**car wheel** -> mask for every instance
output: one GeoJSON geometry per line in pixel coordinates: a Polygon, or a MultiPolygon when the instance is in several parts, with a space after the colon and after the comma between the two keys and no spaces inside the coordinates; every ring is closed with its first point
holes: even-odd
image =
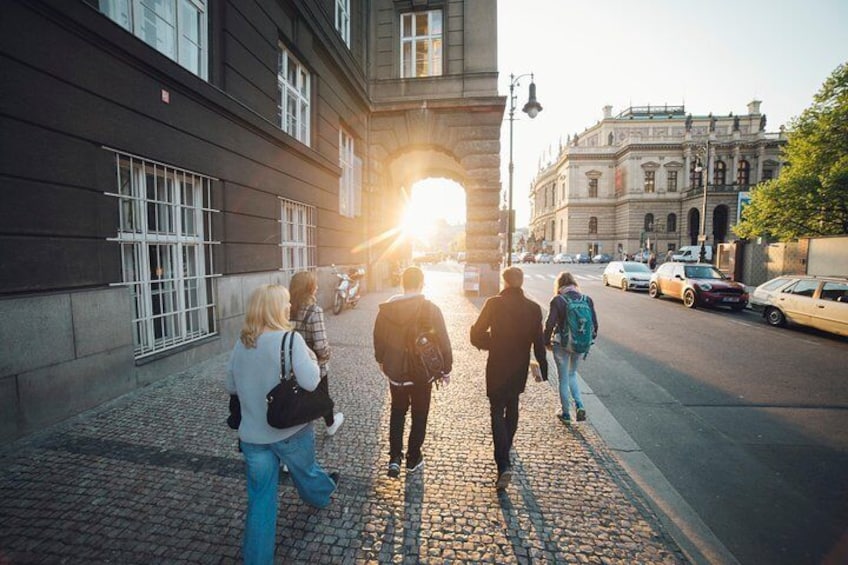
{"type": "Polygon", "coordinates": [[[683,299],[683,304],[688,308],[695,308],[697,305],[697,301],[695,293],[693,289],[688,289],[684,292],[683,299]]]}
{"type": "Polygon", "coordinates": [[[628,281],[626,278],[622,278],[621,280],[621,284],[620,286],[622,290],[626,292],[628,289],[628,281]]]}
{"type": "Polygon", "coordinates": [[[659,298],[661,294],[657,284],[655,283],[651,283],[649,287],[649,296],[653,298],[659,298]]]}
{"type": "Polygon", "coordinates": [[[786,323],[786,319],[784,314],[778,309],[774,307],[769,307],[765,312],[765,318],[768,323],[773,326],[778,327],[784,326],[786,323]]]}
{"type": "Polygon", "coordinates": [[[603,285],[604,287],[609,286],[608,280],[606,275],[603,275],[602,279],[603,285]]]}

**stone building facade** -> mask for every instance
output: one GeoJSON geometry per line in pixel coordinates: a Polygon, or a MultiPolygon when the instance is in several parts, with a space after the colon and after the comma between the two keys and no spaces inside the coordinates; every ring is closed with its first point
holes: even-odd
{"type": "Polygon", "coordinates": [[[287,283],[293,272],[310,269],[319,274],[322,304],[328,307],[335,283],[334,267],[366,266],[366,288],[384,287],[402,244],[396,237],[404,190],[420,179],[447,176],[466,189],[468,259],[483,270],[483,293],[497,291],[498,219],[500,128],[506,99],[497,93],[497,0],[26,0],[0,1],[0,63],[4,82],[0,98],[0,427],[0,441],[17,438],[231,348],[242,324],[247,298],[255,287],[266,282],[287,283]]]}
{"type": "Polygon", "coordinates": [[[632,107],[613,117],[610,105],[603,108],[603,119],[581,134],[570,137],[555,159],[541,168],[531,185],[531,230],[536,240],[552,252],[622,255],[648,249],[662,258],[668,250],[698,243],[703,232],[709,246],[735,239],[731,228],[738,220],[739,210],[753,184],[778,176],[781,166],[780,151],[784,141],[782,133],[765,133],[766,116],[760,112],[760,100],[748,103],[746,115],[688,115],[683,106],[658,106],[632,107]]]}

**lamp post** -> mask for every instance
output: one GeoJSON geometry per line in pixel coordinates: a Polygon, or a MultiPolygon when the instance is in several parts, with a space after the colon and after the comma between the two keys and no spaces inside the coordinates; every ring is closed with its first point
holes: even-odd
{"type": "Polygon", "coordinates": [[[706,219],[707,197],[707,192],[709,176],[710,142],[709,135],[702,150],[705,156],[704,165],[696,164],[695,171],[700,173],[703,172],[702,176],[703,184],[703,193],[701,211],[699,238],[700,242],[699,263],[706,263],[706,256],[705,243],[707,238],[706,233],[706,219]]]}
{"type": "Polygon", "coordinates": [[[519,85],[519,80],[527,76],[531,77],[528,100],[522,109],[531,119],[535,118],[542,109],[542,107],[536,99],[536,86],[533,81],[534,77],[532,73],[516,76],[510,73],[510,83],[509,87],[510,95],[509,124],[509,161],[508,170],[509,174],[508,187],[508,204],[506,228],[507,234],[506,264],[508,267],[512,265],[512,236],[514,228],[513,223],[513,173],[514,169],[513,156],[513,127],[516,98],[514,94],[515,87],[519,85]]]}

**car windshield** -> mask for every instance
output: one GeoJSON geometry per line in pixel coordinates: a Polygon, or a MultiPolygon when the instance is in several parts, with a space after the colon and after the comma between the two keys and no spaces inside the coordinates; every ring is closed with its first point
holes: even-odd
{"type": "Polygon", "coordinates": [[[651,272],[650,268],[646,264],[640,263],[624,263],[623,267],[626,272],[651,272]]]}
{"type": "Polygon", "coordinates": [[[687,266],[684,268],[686,278],[693,279],[725,279],[724,275],[719,271],[713,267],[705,265],[699,265],[695,266],[687,266]]]}

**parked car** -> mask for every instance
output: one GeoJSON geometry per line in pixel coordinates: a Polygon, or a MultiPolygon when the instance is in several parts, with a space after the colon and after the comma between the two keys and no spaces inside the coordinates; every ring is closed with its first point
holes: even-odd
{"type": "Polygon", "coordinates": [[[765,319],[771,326],[784,326],[789,322],[815,328],[848,337],[848,277],[819,277],[804,275],[786,275],[771,280],[757,287],[751,297],[752,307],[762,312],[765,319]]]}
{"type": "Polygon", "coordinates": [[[535,255],[530,252],[526,252],[521,255],[521,262],[524,263],[535,263],[535,255]]]}
{"type": "Polygon", "coordinates": [[[512,264],[520,263],[521,261],[522,255],[521,253],[513,252],[510,257],[511,263],[512,264]]]}
{"type": "Polygon", "coordinates": [[[544,253],[540,253],[536,255],[535,260],[536,263],[551,263],[552,261],[552,257],[550,254],[544,253]]]}
{"type": "Polygon", "coordinates": [[[574,258],[566,253],[559,253],[553,256],[553,263],[559,263],[557,264],[566,263],[574,263],[574,258]]]}
{"type": "Polygon", "coordinates": [[[604,286],[614,286],[626,291],[630,289],[637,289],[648,290],[652,272],[648,266],[643,263],[631,261],[612,261],[607,265],[602,276],[604,286]]]}
{"type": "Polygon", "coordinates": [[[699,305],[727,306],[736,311],[741,311],[747,304],[749,296],[744,285],[738,282],[729,280],[725,275],[711,265],[676,262],[669,262],[660,266],[652,275],[649,285],[649,293],[651,297],[658,298],[663,295],[668,295],[681,300],[686,307],[693,308],[699,305]]]}
{"type": "Polygon", "coordinates": [[[596,255],[592,257],[592,263],[607,263],[611,261],[612,257],[608,254],[603,253],[601,254],[596,254],[596,255]]]}
{"type": "Polygon", "coordinates": [[[574,258],[574,262],[577,263],[590,263],[591,261],[589,254],[581,253],[577,254],[574,258]]]}

